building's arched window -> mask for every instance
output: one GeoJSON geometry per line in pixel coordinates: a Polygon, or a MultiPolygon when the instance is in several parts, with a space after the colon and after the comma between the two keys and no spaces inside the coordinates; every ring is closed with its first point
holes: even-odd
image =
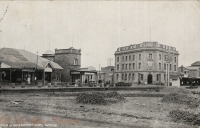
{"type": "Polygon", "coordinates": [[[78,65],[78,59],[74,59],[74,65],[78,65]]]}

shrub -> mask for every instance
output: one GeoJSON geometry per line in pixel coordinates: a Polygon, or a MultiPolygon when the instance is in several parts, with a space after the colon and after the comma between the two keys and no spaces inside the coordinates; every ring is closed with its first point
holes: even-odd
{"type": "Polygon", "coordinates": [[[120,95],[119,93],[115,92],[101,93],[103,92],[94,92],[92,93],[82,93],[78,95],[76,99],[76,103],[91,104],[105,105],[107,104],[116,103],[121,101],[125,101],[125,98],[120,95]]]}

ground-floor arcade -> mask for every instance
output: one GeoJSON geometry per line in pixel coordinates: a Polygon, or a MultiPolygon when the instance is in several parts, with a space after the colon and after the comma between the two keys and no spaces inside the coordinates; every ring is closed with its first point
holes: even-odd
{"type": "MultiPolygon", "coordinates": [[[[153,71],[149,72],[141,72],[135,71],[137,72],[116,72],[114,73],[114,77],[115,83],[123,82],[126,83],[133,83],[138,84],[140,82],[148,84],[165,84],[167,80],[167,77],[166,72],[157,72],[153,71]]],[[[170,74],[172,74],[171,72],[170,74]]]]}

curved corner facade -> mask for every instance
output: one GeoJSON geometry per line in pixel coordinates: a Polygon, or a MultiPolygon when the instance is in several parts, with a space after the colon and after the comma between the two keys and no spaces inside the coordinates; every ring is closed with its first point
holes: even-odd
{"type": "Polygon", "coordinates": [[[178,56],[179,54],[175,47],[168,46],[154,42],[142,42],[144,43],[131,45],[118,48],[116,52],[115,53],[115,68],[114,79],[115,83],[121,82],[130,83],[138,83],[139,81],[143,82],[147,82],[149,84],[158,84],[165,83],[167,78],[166,74],[167,68],[168,66],[169,68],[170,75],[173,74],[177,74],[178,70],[178,56]]]}
{"type": "Polygon", "coordinates": [[[72,81],[72,77],[70,73],[72,71],[70,70],[79,69],[81,66],[81,50],[79,49],[75,49],[71,47],[72,48],[66,49],[55,49],[55,62],[60,64],[63,68],[62,75],[61,73],[61,78],[62,82],[67,82],[72,81]]]}

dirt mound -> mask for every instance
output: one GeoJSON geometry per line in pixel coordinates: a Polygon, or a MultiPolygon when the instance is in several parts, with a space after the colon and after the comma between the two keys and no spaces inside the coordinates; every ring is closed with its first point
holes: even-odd
{"type": "Polygon", "coordinates": [[[105,105],[113,103],[116,103],[121,101],[125,101],[125,98],[118,93],[113,91],[114,92],[109,92],[105,93],[101,92],[85,93],[82,93],[78,95],[76,99],[76,103],[91,104],[105,105]]]}
{"type": "Polygon", "coordinates": [[[196,114],[191,113],[187,111],[183,111],[178,109],[176,110],[172,110],[169,114],[169,116],[173,118],[175,122],[183,122],[193,125],[199,125],[200,127],[200,113],[196,114]]]}
{"type": "Polygon", "coordinates": [[[187,107],[191,107],[194,108],[198,107],[200,103],[200,99],[195,96],[191,94],[192,95],[177,93],[171,93],[167,95],[163,97],[164,98],[160,101],[170,103],[185,104],[189,106],[187,107]]]}

